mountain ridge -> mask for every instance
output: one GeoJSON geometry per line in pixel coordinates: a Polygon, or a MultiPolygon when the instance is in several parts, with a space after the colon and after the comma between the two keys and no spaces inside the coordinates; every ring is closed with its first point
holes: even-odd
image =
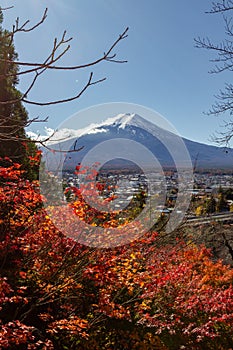
{"type": "MultiPolygon", "coordinates": [[[[225,147],[221,147],[213,146],[190,140],[180,136],[153,123],[134,113],[128,113],[126,114],[120,114],[114,117],[109,118],[98,124],[94,124],[82,129],[76,130],[76,135],[65,141],[57,143],[51,143],[50,147],[63,150],[67,147],[70,151],[63,160],[65,168],[73,168],[75,164],[80,163],[85,155],[94,147],[103,142],[115,139],[127,139],[141,144],[153,153],[163,167],[186,166],[182,163],[184,160],[187,147],[187,152],[191,159],[192,164],[201,168],[222,168],[227,169],[232,168],[233,153],[233,149],[227,147],[227,153],[225,147]]],[[[114,150],[108,141],[108,149],[105,150],[109,155],[114,154],[114,150]]],[[[144,160],[146,163],[146,158],[145,154],[139,154],[139,158],[145,158],[144,160]]]]}

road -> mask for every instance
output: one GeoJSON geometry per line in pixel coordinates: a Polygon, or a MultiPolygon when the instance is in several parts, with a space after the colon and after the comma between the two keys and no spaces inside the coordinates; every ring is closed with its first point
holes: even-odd
{"type": "Polygon", "coordinates": [[[217,213],[211,214],[208,216],[203,216],[199,217],[189,216],[186,218],[186,225],[190,225],[195,226],[193,225],[207,224],[212,222],[215,221],[223,222],[226,221],[230,223],[233,223],[233,212],[225,212],[221,213],[217,213]]]}

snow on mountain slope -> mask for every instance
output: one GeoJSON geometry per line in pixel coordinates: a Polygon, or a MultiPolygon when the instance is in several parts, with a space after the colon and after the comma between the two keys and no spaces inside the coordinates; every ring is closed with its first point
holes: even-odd
{"type": "MultiPolygon", "coordinates": [[[[133,113],[132,114],[128,113],[129,114],[119,114],[116,116],[107,118],[106,120],[99,123],[92,123],[86,127],[77,130],[73,129],[63,129],[56,131],[53,137],[48,142],[48,144],[53,144],[59,142],[57,141],[62,141],[74,138],[77,138],[85,135],[106,132],[108,131],[109,127],[117,127],[120,129],[125,129],[126,126],[134,126],[142,129],[149,132],[155,136],[164,135],[164,129],[161,128],[152,123],[138,115],[133,113]]],[[[166,132],[172,134],[168,131],[166,132]]]]}
{"type": "MultiPolygon", "coordinates": [[[[232,168],[233,150],[229,148],[227,155],[224,148],[206,145],[189,140],[181,137],[175,133],[168,131],[136,114],[132,113],[126,114],[119,114],[115,117],[111,117],[100,123],[94,123],[83,129],[75,130],[64,129],[59,131],[55,137],[61,139],[67,137],[65,141],[59,143],[55,140],[50,144],[55,149],[72,150],[65,159],[58,155],[65,165],[72,168],[76,162],[80,162],[85,155],[93,148],[102,142],[119,138],[124,139],[128,139],[141,144],[154,154],[162,166],[184,165],[184,159],[190,158],[192,162],[203,168],[232,168]],[[81,150],[77,152],[73,151],[81,150]]],[[[110,146],[103,151],[110,155],[114,153],[114,146],[110,146]]],[[[144,153],[139,153],[138,158],[144,158],[144,153]]],[[[51,158],[47,151],[47,159],[51,158]]]]}

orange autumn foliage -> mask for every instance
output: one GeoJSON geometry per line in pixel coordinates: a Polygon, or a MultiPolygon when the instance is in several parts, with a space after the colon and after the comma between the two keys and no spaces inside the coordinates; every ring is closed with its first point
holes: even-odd
{"type": "MultiPolygon", "coordinates": [[[[73,239],[67,237],[57,229],[50,217],[43,207],[43,201],[39,192],[39,182],[22,179],[20,165],[12,163],[7,169],[0,168],[0,210],[1,214],[0,229],[1,236],[0,251],[1,268],[0,287],[0,341],[3,349],[104,349],[166,349],[179,349],[181,345],[194,349],[227,349],[232,346],[233,322],[233,272],[231,268],[223,265],[221,261],[216,262],[212,260],[210,251],[203,247],[188,244],[178,240],[172,245],[162,245],[159,233],[149,232],[131,243],[113,248],[97,249],[82,245],[73,239]]],[[[78,196],[75,201],[67,205],[78,215],[94,220],[93,213],[78,196]]],[[[71,216],[66,218],[66,212],[58,206],[52,210],[60,219],[73,220],[71,216]]],[[[118,217],[107,217],[109,227],[118,225],[118,217]]],[[[101,214],[98,220],[106,221],[106,217],[101,214]]],[[[127,219],[124,224],[127,231],[127,219]]],[[[74,225],[70,222],[71,230],[74,225]]]]}

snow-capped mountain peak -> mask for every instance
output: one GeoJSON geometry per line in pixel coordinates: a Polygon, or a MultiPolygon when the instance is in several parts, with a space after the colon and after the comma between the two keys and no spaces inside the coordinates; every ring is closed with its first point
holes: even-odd
{"type": "MultiPolygon", "coordinates": [[[[127,126],[139,128],[143,130],[158,136],[164,134],[164,130],[155,124],[134,113],[123,113],[117,115],[113,117],[110,117],[103,121],[99,123],[92,123],[86,127],[79,129],[68,129],[66,128],[55,131],[54,135],[51,138],[47,143],[49,144],[53,144],[60,141],[67,140],[75,138],[79,138],[86,135],[95,134],[99,134],[108,132],[109,128],[113,127],[123,131],[127,126]]],[[[47,138],[47,136],[43,138],[47,138]]]]}
{"type": "MultiPolygon", "coordinates": [[[[94,126],[97,128],[104,127],[102,128],[111,127],[109,126],[117,127],[120,129],[125,129],[127,126],[136,127],[148,132],[155,136],[160,136],[164,137],[166,133],[166,137],[177,137],[177,133],[174,128],[173,132],[169,131],[172,129],[168,124],[168,129],[153,123],[137,114],[133,113],[128,113],[124,114],[118,114],[117,116],[109,118],[104,121],[97,126],[98,125],[94,126]],[[166,131],[166,132],[164,135],[164,131],[166,131]]],[[[160,121],[159,124],[161,124],[160,121]]]]}
{"type": "MultiPolygon", "coordinates": [[[[55,149],[66,151],[71,149],[73,150],[80,149],[77,153],[75,152],[69,155],[65,162],[67,168],[71,168],[75,164],[80,163],[82,159],[91,149],[105,141],[120,139],[128,139],[143,145],[147,149],[158,159],[160,164],[169,167],[174,167],[174,163],[185,167],[187,163],[185,159],[189,156],[193,162],[198,158],[198,166],[205,168],[210,168],[214,167],[225,168],[231,166],[230,158],[233,154],[233,150],[229,149],[227,155],[224,149],[199,143],[182,138],[176,133],[162,127],[159,117],[155,124],[134,113],[128,113],[126,114],[119,114],[99,123],[94,123],[82,129],[74,130],[62,129],[53,136],[56,136],[51,146],[55,149]]],[[[115,154],[114,141],[111,149],[111,145],[105,150],[106,154],[115,154]]],[[[147,164],[148,160],[145,155],[139,152],[138,155],[139,160],[147,164]]],[[[50,157],[47,153],[45,157],[50,157]]]]}
{"type": "Polygon", "coordinates": [[[97,125],[96,123],[95,128],[99,127],[103,127],[112,126],[117,127],[120,129],[125,129],[126,126],[133,126],[138,127],[149,132],[156,129],[156,132],[158,132],[160,128],[151,122],[134,113],[127,113],[123,114],[118,114],[117,116],[109,118],[97,125]]]}
{"type": "Polygon", "coordinates": [[[104,121],[99,124],[99,126],[110,126],[108,125],[118,126],[123,129],[126,125],[131,124],[131,120],[132,121],[134,117],[135,119],[136,114],[132,113],[128,113],[124,114],[119,114],[113,117],[108,118],[104,121]]]}

